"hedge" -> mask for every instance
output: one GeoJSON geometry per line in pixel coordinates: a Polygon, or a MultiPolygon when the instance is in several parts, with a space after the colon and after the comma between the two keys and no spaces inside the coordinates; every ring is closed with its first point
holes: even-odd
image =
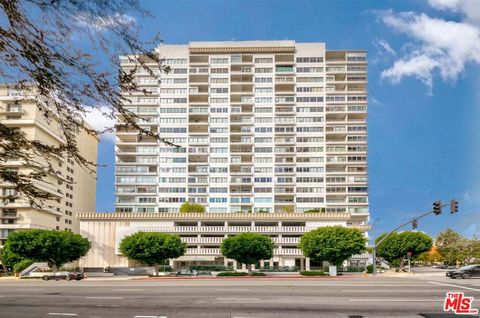
{"type": "Polygon", "coordinates": [[[322,271],[300,271],[300,275],[307,276],[326,276],[329,274],[322,271]]]}

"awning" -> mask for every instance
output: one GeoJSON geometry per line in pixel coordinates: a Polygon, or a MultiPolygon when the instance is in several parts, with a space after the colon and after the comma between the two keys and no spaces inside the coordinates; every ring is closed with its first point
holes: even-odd
{"type": "Polygon", "coordinates": [[[215,261],[216,256],[201,255],[197,255],[199,256],[182,256],[178,258],[175,259],[175,261],[215,261]]]}

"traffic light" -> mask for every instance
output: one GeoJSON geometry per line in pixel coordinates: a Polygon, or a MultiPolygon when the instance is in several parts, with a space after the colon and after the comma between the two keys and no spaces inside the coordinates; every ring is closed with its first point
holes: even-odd
{"type": "Polygon", "coordinates": [[[413,219],[411,223],[412,223],[412,229],[416,229],[418,227],[418,223],[417,219],[413,219]]]}
{"type": "Polygon", "coordinates": [[[450,213],[453,214],[458,212],[458,201],[454,199],[453,198],[450,202],[450,213]]]}
{"type": "Polygon", "coordinates": [[[441,209],[442,209],[441,205],[441,201],[439,200],[438,200],[433,203],[433,213],[436,215],[440,215],[442,213],[441,209]]]}

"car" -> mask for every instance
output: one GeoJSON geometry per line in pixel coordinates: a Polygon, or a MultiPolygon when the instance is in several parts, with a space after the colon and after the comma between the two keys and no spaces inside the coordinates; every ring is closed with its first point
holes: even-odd
{"type": "Polygon", "coordinates": [[[192,276],[195,274],[192,271],[183,269],[181,270],[176,272],[176,276],[192,276]]]}
{"type": "Polygon", "coordinates": [[[87,277],[83,273],[73,272],[57,272],[55,273],[49,273],[42,276],[42,280],[48,281],[49,280],[57,280],[55,281],[61,280],[65,280],[69,281],[72,280],[76,280],[78,281],[83,279],[87,277]]]}
{"type": "Polygon", "coordinates": [[[451,278],[452,279],[460,278],[464,279],[468,279],[472,277],[480,277],[480,265],[468,265],[462,267],[458,269],[452,270],[446,272],[446,276],[451,278]]]}

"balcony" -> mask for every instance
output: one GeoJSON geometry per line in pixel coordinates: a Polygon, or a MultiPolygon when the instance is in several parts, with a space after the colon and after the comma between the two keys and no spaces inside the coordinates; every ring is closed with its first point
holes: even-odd
{"type": "Polygon", "coordinates": [[[185,234],[218,233],[224,234],[231,233],[242,233],[246,232],[269,233],[289,233],[302,234],[306,232],[307,230],[305,226],[175,226],[171,227],[155,227],[141,228],[140,231],[153,232],[183,233],[185,234]]]}

